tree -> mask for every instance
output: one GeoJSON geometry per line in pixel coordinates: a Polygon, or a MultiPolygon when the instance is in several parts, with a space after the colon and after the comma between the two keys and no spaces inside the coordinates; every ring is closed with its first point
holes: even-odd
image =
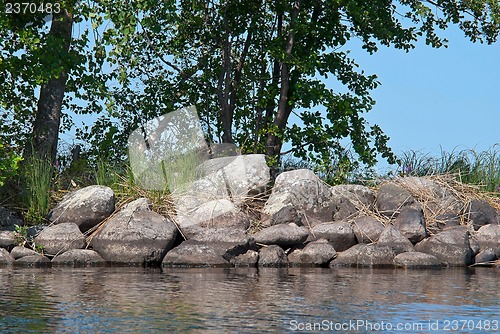
{"type": "MultiPolygon", "coordinates": [[[[112,109],[126,131],[149,119],[185,104],[196,104],[200,110],[209,141],[236,142],[245,152],[266,153],[273,165],[277,164],[285,142],[291,142],[293,155],[321,164],[327,164],[345,154],[340,140],[349,136],[359,160],[369,165],[375,164],[377,152],[392,162],[393,156],[387,145],[388,138],[376,124],[369,128],[361,114],[370,111],[375,102],[369,93],[379,85],[376,75],[366,75],[348,55],[351,39],[360,39],[366,52],[375,53],[379,45],[393,46],[408,52],[421,36],[433,47],[446,46],[446,41],[438,36],[436,29],[445,29],[452,23],[458,25],[472,41],[496,42],[500,24],[499,3],[491,0],[461,1],[419,1],[415,0],[335,1],[323,0],[271,1],[204,0],[164,1],[137,0],[125,3],[110,1],[102,2],[100,9],[114,25],[104,36],[103,42],[113,46],[109,59],[117,66],[115,74],[119,84],[112,92],[112,109]],[[329,75],[337,79],[339,86],[347,88],[344,94],[324,85],[329,75]],[[301,119],[299,124],[290,124],[291,114],[301,119]]],[[[94,133],[103,133],[100,127],[94,133]]]]}

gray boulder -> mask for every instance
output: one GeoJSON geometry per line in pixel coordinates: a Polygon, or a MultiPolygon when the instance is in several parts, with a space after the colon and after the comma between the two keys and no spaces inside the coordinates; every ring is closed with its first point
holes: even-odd
{"type": "Polygon", "coordinates": [[[221,199],[217,200],[213,200],[202,204],[192,211],[186,212],[180,212],[175,218],[178,225],[184,236],[188,239],[193,238],[205,228],[231,228],[243,231],[247,229],[250,223],[248,217],[228,199],[221,199]]]}
{"type": "Polygon", "coordinates": [[[371,243],[375,242],[379,238],[385,227],[382,223],[371,217],[367,216],[361,216],[354,220],[352,225],[355,236],[358,243],[371,243]]]}
{"type": "Polygon", "coordinates": [[[243,229],[227,228],[214,228],[203,228],[199,230],[199,232],[191,236],[189,240],[204,242],[228,242],[244,244],[254,244],[255,242],[254,237],[246,233],[243,229]]]}
{"type": "Polygon", "coordinates": [[[353,228],[350,223],[344,222],[333,222],[327,223],[319,224],[313,227],[311,234],[317,239],[321,239],[322,238],[327,240],[331,243],[335,250],[341,252],[348,249],[356,244],[356,239],[353,228]]]}
{"type": "Polygon", "coordinates": [[[92,250],[78,249],[72,249],[59,255],[52,259],[52,265],[66,266],[79,267],[94,266],[105,265],[106,261],[96,252],[92,250]]]}
{"type": "Polygon", "coordinates": [[[105,260],[113,263],[136,264],[145,264],[160,263],[167,251],[171,249],[177,236],[177,228],[172,222],[157,213],[150,210],[150,201],[146,199],[139,199],[126,205],[115,215],[106,222],[93,236],[90,244],[94,250],[98,252],[105,260]]]}
{"type": "Polygon", "coordinates": [[[472,264],[472,252],[469,241],[469,233],[466,227],[462,226],[455,227],[450,227],[435,235],[422,241],[414,246],[414,250],[433,255],[439,259],[445,266],[466,266],[472,264]]]}
{"type": "Polygon", "coordinates": [[[219,242],[203,242],[188,240],[174,248],[167,253],[162,262],[162,267],[231,267],[230,263],[231,259],[248,251],[248,245],[243,245],[239,243],[219,242]]]}
{"type": "Polygon", "coordinates": [[[394,221],[393,225],[400,230],[405,237],[410,240],[413,245],[420,241],[427,237],[426,225],[423,210],[410,207],[404,207],[394,221]]]}
{"type": "Polygon", "coordinates": [[[473,226],[474,230],[478,230],[482,226],[490,224],[499,224],[498,215],[496,209],[492,207],[489,203],[483,200],[474,200],[469,203],[467,208],[464,213],[465,216],[468,217],[470,224],[473,226]]]}
{"type": "Polygon", "coordinates": [[[245,253],[240,255],[238,255],[230,260],[230,262],[233,266],[238,267],[256,267],[258,262],[259,257],[259,253],[257,251],[253,250],[249,250],[245,253]]]}
{"type": "Polygon", "coordinates": [[[270,246],[264,247],[260,249],[259,254],[258,265],[262,267],[284,267],[288,265],[287,257],[283,249],[275,244],[270,246]]]}
{"type": "Polygon", "coordinates": [[[19,246],[17,246],[13,248],[11,252],[11,256],[16,260],[23,257],[27,256],[40,255],[40,254],[33,250],[25,247],[19,246]]]}
{"type": "Polygon", "coordinates": [[[405,253],[401,253],[395,256],[394,261],[395,266],[404,268],[413,269],[418,269],[441,268],[442,266],[441,261],[436,257],[432,255],[424,253],[418,252],[407,252],[405,253]]]}
{"type": "Polygon", "coordinates": [[[386,183],[381,185],[377,193],[376,200],[376,207],[379,213],[387,217],[396,217],[399,213],[402,208],[406,206],[410,206],[415,204],[416,202],[408,190],[400,186],[393,183],[386,183]]]}
{"type": "Polygon", "coordinates": [[[336,257],[337,253],[333,246],[325,239],[322,239],[308,243],[303,249],[297,249],[288,255],[288,262],[292,265],[316,265],[318,266],[326,264],[335,257],[336,257]]]}
{"type": "Polygon", "coordinates": [[[76,191],[66,194],[63,198],[49,214],[48,218],[50,222],[54,224],[69,223],[75,223],[84,232],[95,226],[111,215],[115,209],[115,197],[111,188],[103,186],[94,185],[80,189],[76,191]]]}
{"type": "Polygon", "coordinates": [[[11,264],[14,260],[14,259],[11,255],[6,249],[2,248],[0,248],[0,265],[5,264],[11,264]]]}
{"type": "Polygon", "coordinates": [[[384,246],[380,246],[373,244],[358,244],[343,252],[338,253],[337,257],[330,262],[330,267],[344,266],[363,267],[393,267],[394,263],[393,262],[395,255],[391,248],[384,246]]]}
{"type": "Polygon", "coordinates": [[[413,245],[394,225],[388,224],[383,231],[380,236],[377,242],[378,246],[386,246],[392,249],[396,255],[401,253],[410,252],[414,251],[413,245]]]}
{"type": "Polygon", "coordinates": [[[496,260],[497,259],[497,255],[494,249],[484,249],[477,254],[474,259],[474,263],[482,263],[496,260]]]}
{"type": "Polygon", "coordinates": [[[13,231],[0,231],[0,248],[4,248],[9,250],[18,245],[18,242],[15,237],[13,231]]]}
{"type": "Polygon", "coordinates": [[[36,245],[42,246],[45,253],[49,255],[56,255],[71,249],[81,249],[86,247],[86,241],[84,236],[77,225],[73,223],[60,223],[62,224],[53,225],[46,228],[37,235],[34,240],[36,245]]]}
{"type": "Polygon", "coordinates": [[[271,194],[263,209],[263,224],[269,226],[278,224],[295,223],[302,225],[308,224],[313,225],[318,222],[331,221],[333,218],[333,204],[331,200],[331,189],[311,171],[306,169],[300,169],[281,173],[277,178],[271,194]]]}
{"type": "Polygon", "coordinates": [[[485,225],[481,227],[474,233],[473,238],[478,244],[480,249],[485,249],[490,248],[496,250],[497,253],[500,252],[500,224],[488,224],[490,225],[485,225]]]}
{"type": "Polygon", "coordinates": [[[309,234],[308,229],[304,227],[300,227],[293,223],[288,224],[280,224],[265,228],[253,235],[256,243],[267,245],[278,245],[281,247],[285,248],[301,244],[306,241],[309,234]]]}
{"type": "Polygon", "coordinates": [[[375,195],[370,188],[360,185],[338,185],[331,188],[331,198],[333,205],[333,220],[336,221],[353,218],[359,214],[362,207],[368,210],[372,210],[375,200],[375,195]]]}
{"type": "Polygon", "coordinates": [[[40,254],[35,254],[37,255],[31,255],[25,256],[15,260],[13,264],[17,266],[34,267],[50,267],[51,263],[50,259],[40,254]]]}

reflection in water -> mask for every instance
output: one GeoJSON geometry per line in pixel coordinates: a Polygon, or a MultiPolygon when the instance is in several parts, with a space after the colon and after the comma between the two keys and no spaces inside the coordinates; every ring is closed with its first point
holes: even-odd
{"type": "MultiPolygon", "coordinates": [[[[332,324],[353,321],[428,324],[432,321],[467,319],[477,322],[481,320],[500,321],[500,293],[497,287],[500,270],[487,268],[422,271],[351,269],[292,268],[288,269],[177,269],[105,268],[73,269],[63,268],[42,269],[6,268],[0,268],[0,326],[2,333],[25,332],[84,333],[117,332],[124,333],[181,331],[186,332],[289,332],[314,323],[332,324]]],[[[429,332],[424,328],[414,332],[429,332]]],[[[324,332],[334,327],[323,327],[324,332]]],[[[358,332],[369,331],[358,327],[358,332]]]]}

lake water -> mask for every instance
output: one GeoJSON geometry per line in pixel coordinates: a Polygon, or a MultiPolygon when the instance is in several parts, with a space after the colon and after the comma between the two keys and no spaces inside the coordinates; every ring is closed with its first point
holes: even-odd
{"type": "Polygon", "coordinates": [[[495,268],[451,269],[424,271],[357,269],[290,268],[284,269],[209,269],[93,268],[74,269],[62,268],[39,269],[3,267],[0,271],[0,333],[164,333],[181,332],[204,333],[251,333],[274,332],[278,333],[321,332],[363,333],[372,332],[397,333],[500,333],[500,270],[495,268]]]}

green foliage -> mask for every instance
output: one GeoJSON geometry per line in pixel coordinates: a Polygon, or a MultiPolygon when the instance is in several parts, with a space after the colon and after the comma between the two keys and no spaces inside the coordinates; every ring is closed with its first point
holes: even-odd
{"type": "Polygon", "coordinates": [[[23,247],[27,247],[32,249],[39,253],[43,254],[43,246],[41,245],[36,245],[36,244],[32,236],[29,235],[29,226],[25,225],[19,226],[20,225],[15,225],[14,237],[18,243],[19,246],[23,247]]]}
{"type": "Polygon", "coordinates": [[[421,152],[413,151],[404,152],[399,160],[399,174],[407,176],[424,176],[429,175],[452,174],[456,175],[457,179],[462,182],[468,184],[481,185],[484,191],[493,193],[497,193],[500,186],[500,157],[499,146],[496,145],[486,151],[478,152],[472,149],[456,150],[449,152],[442,151],[440,157],[435,157],[421,152]]]}
{"type": "Polygon", "coordinates": [[[7,149],[2,143],[0,137],[0,188],[4,185],[5,180],[11,178],[16,175],[17,171],[19,167],[19,164],[23,159],[12,151],[7,149]]]}
{"type": "Polygon", "coordinates": [[[26,207],[25,218],[28,223],[35,225],[44,222],[49,211],[50,200],[51,194],[53,177],[54,173],[54,168],[51,162],[43,159],[33,157],[26,161],[25,161],[22,178],[22,183],[27,185],[24,191],[24,203],[26,207]]]}

